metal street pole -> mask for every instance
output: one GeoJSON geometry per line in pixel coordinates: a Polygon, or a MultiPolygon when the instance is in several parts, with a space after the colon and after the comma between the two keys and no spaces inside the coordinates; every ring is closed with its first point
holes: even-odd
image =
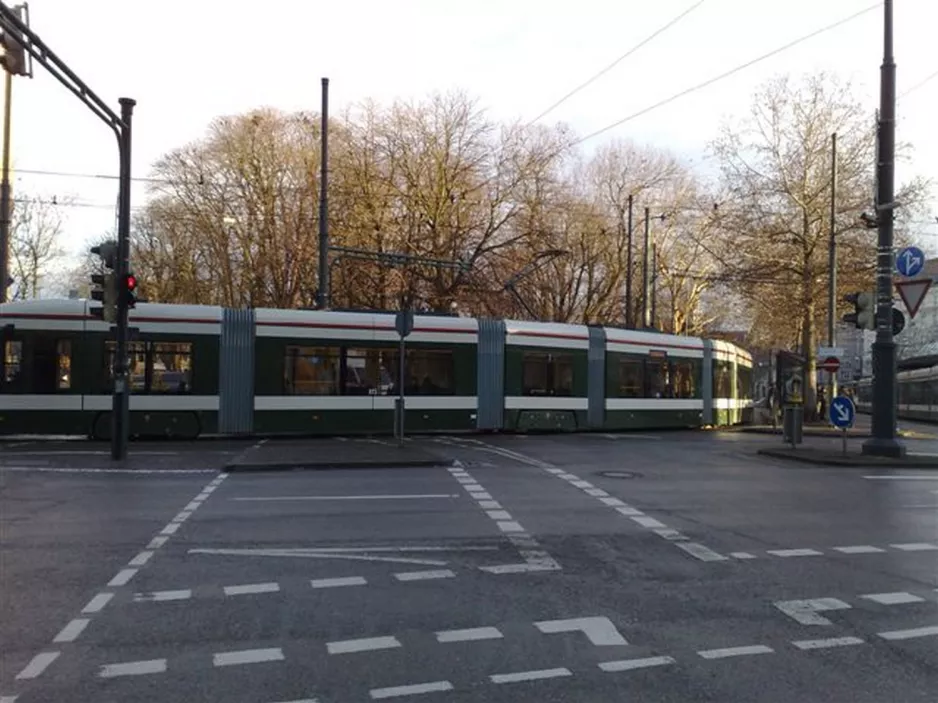
{"type": "Polygon", "coordinates": [[[651,302],[651,326],[655,327],[657,323],[656,303],[657,293],[657,280],[658,276],[657,267],[657,251],[656,244],[652,242],[652,267],[651,302]]]}
{"type": "Polygon", "coordinates": [[[625,322],[627,328],[632,328],[633,324],[633,298],[632,294],[633,276],[633,195],[629,193],[628,200],[627,245],[627,254],[626,277],[625,322]]]}
{"type": "Polygon", "coordinates": [[[129,430],[128,333],[128,302],[126,282],[129,273],[130,245],[129,233],[130,227],[131,155],[132,151],[131,126],[135,100],[128,98],[119,98],[121,108],[119,138],[119,185],[117,277],[118,283],[114,392],[112,400],[112,459],[119,460],[126,458],[129,430]]]}
{"type": "MultiPolygon", "coordinates": [[[[829,262],[828,318],[828,345],[831,347],[835,346],[835,326],[837,283],[836,219],[837,175],[837,134],[833,133],[831,139],[831,186],[830,211],[829,262]]],[[[836,395],[836,372],[829,372],[829,384],[828,403],[836,395]]]]}
{"type": "Polygon", "coordinates": [[[10,177],[12,79],[10,71],[4,70],[4,93],[5,97],[3,121],[3,138],[2,181],[0,181],[0,303],[7,302],[9,274],[11,229],[12,221],[12,199],[10,177]]]}
{"type": "Polygon", "coordinates": [[[897,440],[897,416],[896,347],[892,331],[893,306],[892,301],[894,255],[893,246],[894,209],[896,70],[893,49],[893,0],[884,0],[884,55],[881,71],[880,115],[878,127],[877,191],[876,212],[878,227],[877,276],[877,329],[872,351],[873,376],[872,387],[872,437],[864,443],[862,449],[864,454],[893,457],[902,457],[905,453],[905,446],[897,440]]]}
{"type": "Polygon", "coordinates": [[[650,327],[650,280],[649,276],[650,262],[650,207],[644,207],[644,240],[643,263],[643,298],[642,321],[643,327],[650,327]]]}
{"type": "Polygon", "coordinates": [[[330,303],[330,287],[328,262],[329,248],[328,209],[328,98],[329,78],[322,78],[321,135],[321,162],[320,185],[319,216],[318,289],[318,295],[317,306],[321,309],[326,309],[330,303]]]}

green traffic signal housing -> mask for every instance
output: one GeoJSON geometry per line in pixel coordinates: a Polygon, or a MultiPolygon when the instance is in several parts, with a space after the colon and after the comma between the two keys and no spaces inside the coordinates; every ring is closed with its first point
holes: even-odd
{"type": "Polygon", "coordinates": [[[844,315],[842,319],[845,323],[852,324],[858,329],[875,330],[875,318],[876,314],[875,305],[876,302],[874,294],[869,292],[856,292],[844,296],[845,301],[854,305],[854,312],[844,315]]]}

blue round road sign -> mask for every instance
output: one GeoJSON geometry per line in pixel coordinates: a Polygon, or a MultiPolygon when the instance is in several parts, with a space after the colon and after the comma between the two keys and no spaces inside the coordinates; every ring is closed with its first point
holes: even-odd
{"type": "Polygon", "coordinates": [[[915,246],[903,248],[899,253],[896,259],[896,268],[899,274],[905,277],[912,277],[920,273],[924,266],[925,258],[923,251],[915,246]]]}
{"type": "Polygon", "coordinates": [[[837,396],[830,402],[829,413],[830,422],[836,427],[841,428],[848,428],[853,425],[855,418],[855,407],[853,402],[849,397],[843,396],[837,396]]]}

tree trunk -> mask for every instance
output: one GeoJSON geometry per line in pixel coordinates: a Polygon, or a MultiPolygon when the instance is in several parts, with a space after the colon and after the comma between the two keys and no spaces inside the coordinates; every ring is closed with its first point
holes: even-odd
{"type": "Polygon", "coordinates": [[[817,419],[817,376],[815,342],[815,302],[810,292],[806,290],[805,314],[802,325],[803,342],[802,349],[802,355],[805,360],[804,371],[804,414],[805,420],[813,421],[817,419]]]}

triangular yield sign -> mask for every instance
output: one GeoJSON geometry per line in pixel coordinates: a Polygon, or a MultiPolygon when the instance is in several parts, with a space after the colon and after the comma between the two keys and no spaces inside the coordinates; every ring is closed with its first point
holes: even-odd
{"type": "Polygon", "coordinates": [[[909,313],[910,318],[914,318],[930,287],[932,282],[931,278],[920,279],[896,282],[896,287],[909,313]]]}

